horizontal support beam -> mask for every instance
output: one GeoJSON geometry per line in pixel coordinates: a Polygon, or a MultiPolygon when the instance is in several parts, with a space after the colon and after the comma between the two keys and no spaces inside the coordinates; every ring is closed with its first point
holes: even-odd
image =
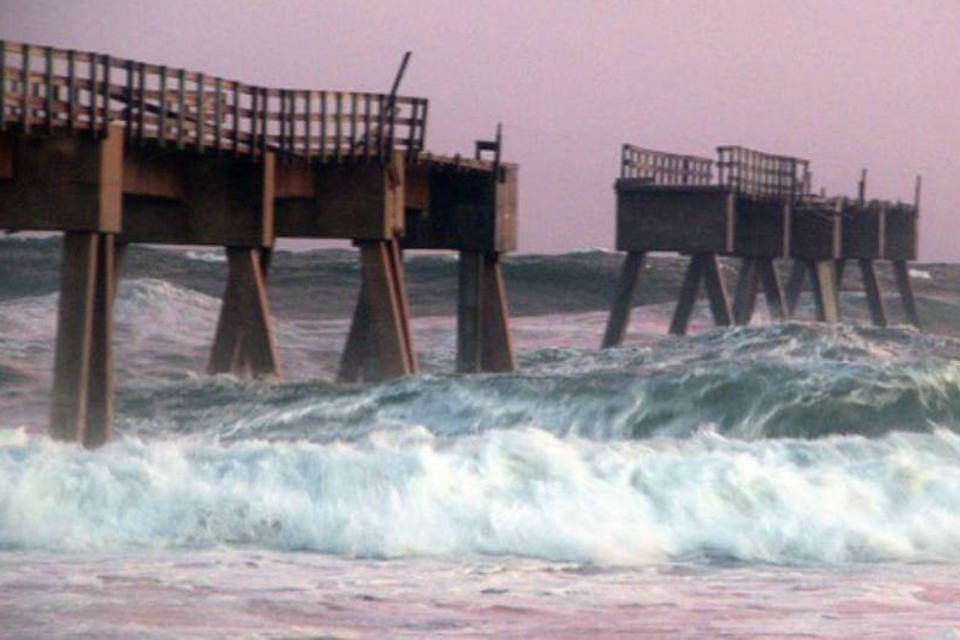
{"type": "Polygon", "coordinates": [[[398,153],[390,165],[366,164],[333,164],[314,166],[297,163],[282,163],[278,168],[276,182],[276,232],[278,237],[296,237],[364,240],[386,240],[403,233],[404,217],[404,160],[398,153]]]}
{"type": "Polygon", "coordinates": [[[25,136],[1,135],[2,147],[0,166],[5,179],[0,180],[0,229],[11,230],[117,232],[121,225],[121,194],[124,151],[122,130],[114,126],[107,136],[96,140],[86,136],[34,138],[25,136]]]}
{"type": "Polygon", "coordinates": [[[14,178],[14,158],[15,148],[14,139],[9,136],[0,136],[0,180],[5,179],[10,179],[14,178]]]}
{"type": "Polygon", "coordinates": [[[841,217],[839,209],[829,206],[818,206],[814,207],[796,207],[791,213],[791,237],[790,256],[794,258],[816,261],[837,259],[841,257],[841,217]]]}
{"type": "Polygon", "coordinates": [[[642,188],[634,185],[635,180],[621,180],[616,183],[617,209],[616,232],[616,248],[621,251],[635,252],[658,251],[676,251],[682,253],[713,253],[726,254],[734,251],[735,213],[733,193],[726,188],[712,187],[667,187],[651,186],[642,188]]]}
{"type": "Polygon", "coordinates": [[[485,171],[454,171],[443,165],[422,164],[411,167],[408,172],[406,191],[409,197],[406,209],[404,248],[417,249],[442,249],[489,253],[501,253],[515,250],[517,235],[517,167],[513,165],[502,165],[497,172],[485,171]]]}
{"type": "Polygon", "coordinates": [[[247,160],[154,149],[140,149],[132,148],[125,163],[122,235],[123,242],[174,244],[197,244],[256,247],[272,246],[274,239],[274,176],[277,162],[273,154],[267,153],[256,163],[247,160]]]}

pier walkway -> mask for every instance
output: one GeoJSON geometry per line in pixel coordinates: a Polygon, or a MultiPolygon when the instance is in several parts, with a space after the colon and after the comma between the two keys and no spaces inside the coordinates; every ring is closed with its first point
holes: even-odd
{"type": "Polygon", "coordinates": [[[920,190],[920,177],[916,181],[913,204],[865,199],[866,171],[862,172],[857,197],[828,197],[812,193],[809,160],[765,153],[738,146],[719,146],[717,159],[655,151],[626,144],[621,148],[621,175],[616,181],[616,248],[627,253],[602,344],[603,348],[621,345],[628,325],[632,299],[638,284],[645,255],[652,251],[674,252],[691,256],[669,331],[678,335],[685,334],[702,283],[705,287],[715,325],[749,324],[761,288],[771,317],[782,321],[793,317],[800,294],[809,277],[818,321],[839,322],[841,315],[838,290],[847,261],[857,260],[872,320],[878,327],[887,325],[886,313],[874,266],[876,260],[890,260],[908,323],[920,326],[906,262],[916,259],[920,190]],[[732,301],[720,272],[718,255],[740,259],[740,271],[732,301]],[[793,261],[787,286],[783,288],[774,262],[777,258],[793,261]]]}
{"type": "Polygon", "coordinates": [[[389,94],[269,88],[185,70],[93,53],[0,41],[0,230],[64,232],[51,420],[54,435],[95,447],[110,438],[113,413],[112,307],[123,265],[124,248],[131,243],[224,246],[230,270],[207,370],[254,376],[280,376],[281,369],[270,320],[267,285],[270,252],[280,237],[349,239],[359,248],[363,280],[340,368],[340,379],[348,382],[378,380],[417,372],[402,257],[404,249],[443,249],[460,251],[457,362],[459,371],[507,371],[514,366],[500,256],[516,247],[517,166],[500,161],[501,136],[479,142],[466,157],[441,157],[425,152],[428,99],[396,95],[407,57],[389,94]]]}

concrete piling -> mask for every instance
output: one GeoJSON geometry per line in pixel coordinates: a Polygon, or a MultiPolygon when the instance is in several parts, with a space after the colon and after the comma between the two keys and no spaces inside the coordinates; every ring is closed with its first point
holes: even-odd
{"type": "Polygon", "coordinates": [[[267,273],[272,249],[278,237],[348,239],[359,249],[362,282],[338,377],[347,382],[382,380],[418,372],[401,247],[407,215],[423,221],[405,247],[462,250],[466,285],[460,290],[460,333],[471,337],[457,341],[460,370],[509,371],[514,365],[500,255],[515,248],[517,166],[501,162],[502,131],[498,125],[496,140],[478,142],[475,159],[437,157],[424,152],[427,100],[395,95],[407,56],[390,95],[317,91],[280,92],[280,105],[269,99],[277,91],[200,74],[98,55],[103,81],[81,88],[72,63],[79,53],[0,41],[0,78],[41,63],[51,72],[19,83],[0,82],[0,103],[24,105],[21,110],[0,112],[0,229],[64,232],[56,351],[50,417],[54,436],[95,448],[110,439],[113,418],[112,309],[126,246],[136,243],[224,246],[229,270],[207,370],[240,376],[279,378],[281,367],[268,304],[267,273]]]}

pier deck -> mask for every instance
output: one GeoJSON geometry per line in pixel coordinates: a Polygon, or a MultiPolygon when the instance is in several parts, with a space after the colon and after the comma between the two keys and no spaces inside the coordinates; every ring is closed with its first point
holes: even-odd
{"type": "Polygon", "coordinates": [[[10,231],[57,231],[65,233],[51,417],[51,430],[59,437],[95,446],[109,439],[112,422],[112,305],[123,264],[124,249],[129,243],[220,245],[227,250],[229,273],[208,372],[279,377],[281,368],[271,326],[267,290],[270,252],[280,237],[349,239],[359,248],[363,281],[340,369],[341,381],[370,381],[417,372],[402,258],[402,249],[454,249],[462,252],[457,361],[460,371],[504,371],[514,367],[500,255],[515,248],[517,167],[500,161],[501,138],[478,142],[473,158],[443,158],[425,152],[428,100],[395,93],[407,58],[390,94],[267,88],[190,71],[97,54],[0,41],[0,228],[10,231]]]}
{"type": "Polygon", "coordinates": [[[654,151],[626,144],[621,149],[621,176],[616,182],[616,248],[627,253],[602,344],[606,347],[621,345],[645,254],[652,251],[677,252],[691,257],[669,332],[684,335],[702,282],[705,286],[714,322],[719,326],[749,323],[761,287],[772,317],[783,320],[791,317],[808,275],[819,321],[837,322],[840,318],[838,286],[846,260],[858,260],[873,321],[882,327],[887,322],[873,264],[875,260],[891,260],[908,321],[920,326],[905,264],[916,257],[919,177],[913,205],[864,200],[865,172],[858,198],[828,198],[812,194],[809,161],[799,158],[769,154],[737,146],[718,147],[718,159],[654,151]],[[740,258],[742,265],[732,301],[717,264],[720,256],[740,258]],[[779,259],[791,259],[795,265],[784,290],[773,261],[779,259]]]}

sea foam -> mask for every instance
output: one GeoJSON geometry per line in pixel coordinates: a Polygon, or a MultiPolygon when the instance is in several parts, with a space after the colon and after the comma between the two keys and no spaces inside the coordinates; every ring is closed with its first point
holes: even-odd
{"type": "Polygon", "coordinates": [[[689,439],[601,442],[558,436],[536,429],[500,430],[448,441],[417,429],[376,433],[354,443],[244,442],[228,446],[199,440],[116,442],[95,453],[16,432],[0,443],[0,548],[15,549],[112,550],[131,548],[203,548],[226,545],[368,557],[468,554],[507,555],[624,566],[664,559],[716,558],[777,563],[960,559],[960,439],[952,433],[896,434],[872,441],[859,437],[831,437],[815,441],[769,440],[750,442],[731,440],[707,430],[689,439]]]}

